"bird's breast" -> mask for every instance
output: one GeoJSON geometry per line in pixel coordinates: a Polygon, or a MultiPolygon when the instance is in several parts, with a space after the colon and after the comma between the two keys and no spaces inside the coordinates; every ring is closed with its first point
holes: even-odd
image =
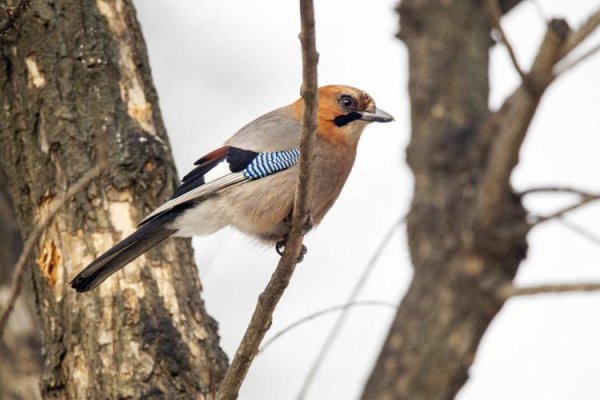
{"type": "MultiPolygon", "coordinates": [[[[244,232],[269,243],[275,242],[282,239],[289,232],[289,227],[284,221],[288,215],[292,212],[299,169],[297,165],[270,176],[230,188],[220,197],[229,204],[224,209],[230,210],[229,220],[231,225],[244,232]]],[[[320,223],[338,197],[347,179],[353,164],[354,157],[337,156],[321,149],[317,145],[312,167],[313,174],[309,197],[309,206],[313,219],[314,225],[320,223]]]]}

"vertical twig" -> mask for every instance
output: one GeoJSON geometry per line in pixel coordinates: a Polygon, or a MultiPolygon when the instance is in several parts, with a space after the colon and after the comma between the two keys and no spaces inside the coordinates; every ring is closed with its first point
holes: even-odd
{"type": "Polygon", "coordinates": [[[524,85],[527,86],[528,84],[528,79],[526,74],[521,67],[517,59],[516,54],[501,24],[501,20],[502,12],[499,4],[497,0],[487,0],[488,13],[493,26],[498,32],[501,38],[501,39],[507,50],[512,63],[515,69],[519,75],[524,85]]]}
{"type": "Polygon", "coordinates": [[[292,220],[292,226],[286,244],[285,251],[264,291],[260,295],[251,320],[216,396],[216,400],[229,400],[236,399],[241,385],[258,351],[260,344],[271,324],[273,313],[276,306],[288,285],[300,255],[303,240],[302,233],[309,212],[308,207],[308,189],[310,185],[312,170],[313,151],[317,121],[317,107],[318,99],[317,68],[318,54],[316,50],[314,9],[312,0],[300,0],[301,28],[300,40],[302,45],[303,79],[301,94],[305,104],[303,119],[303,124],[300,148],[301,154],[299,166],[299,179],[295,199],[292,220]]]}

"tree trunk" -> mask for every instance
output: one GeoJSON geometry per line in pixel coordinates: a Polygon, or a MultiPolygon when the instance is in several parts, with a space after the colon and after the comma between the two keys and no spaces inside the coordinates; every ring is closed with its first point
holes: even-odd
{"type": "Polygon", "coordinates": [[[25,238],[46,213],[51,202],[96,163],[104,147],[111,167],[61,211],[41,240],[33,271],[34,288],[43,336],[44,369],[41,390],[43,398],[212,398],[226,367],[226,357],[219,347],[216,324],[207,314],[200,296],[200,286],[189,240],[172,239],[133,262],[93,292],[78,295],[68,285],[69,279],[97,256],[134,230],[137,222],[172,193],[177,177],[151,77],[146,51],[132,4],[127,0],[84,0],[62,2],[33,0],[19,32],[14,31],[1,38],[0,83],[0,148],[22,232],[25,238]]]}
{"type": "MultiPolygon", "coordinates": [[[[4,335],[0,340],[0,392],[0,399],[11,400],[27,400],[40,399],[39,382],[41,375],[42,362],[41,357],[41,339],[30,285],[26,285],[21,296],[15,303],[14,316],[6,328],[4,335]]],[[[22,243],[12,203],[8,189],[6,176],[0,164],[0,230],[0,310],[4,310],[11,292],[13,268],[21,252],[22,243]]]]}
{"type": "MultiPolygon", "coordinates": [[[[401,29],[399,36],[407,45],[409,53],[409,92],[411,100],[412,136],[407,152],[408,163],[415,176],[414,196],[407,221],[409,244],[414,270],[414,279],[402,302],[375,366],[364,390],[362,399],[452,399],[465,382],[479,342],[486,329],[505,301],[497,290],[511,283],[527,250],[526,236],[528,229],[525,210],[508,185],[499,192],[501,201],[491,214],[477,214],[488,206],[479,204],[481,185],[487,166],[491,145],[486,129],[490,129],[488,103],[488,79],[489,49],[492,44],[489,21],[480,0],[403,0],[400,5],[401,29]]],[[[535,110],[536,98],[531,109],[535,110]]]]}

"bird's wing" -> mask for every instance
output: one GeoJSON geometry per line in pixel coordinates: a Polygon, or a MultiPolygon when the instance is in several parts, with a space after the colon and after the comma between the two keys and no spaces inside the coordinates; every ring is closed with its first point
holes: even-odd
{"type": "Polygon", "coordinates": [[[196,167],[182,179],[182,183],[176,190],[171,199],[152,212],[141,221],[140,226],[171,210],[185,208],[197,201],[217,193],[222,190],[241,183],[262,178],[288,168],[297,163],[300,153],[298,149],[263,152],[256,152],[231,146],[224,146],[208,154],[195,162],[196,167]]]}

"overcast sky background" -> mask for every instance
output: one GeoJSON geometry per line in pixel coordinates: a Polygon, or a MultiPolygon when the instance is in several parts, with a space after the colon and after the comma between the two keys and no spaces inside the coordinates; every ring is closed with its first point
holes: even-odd
{"type": "MultiPolygon", "coordinates": [[[[316,311],[344,303],[378,243],[396,219],[408,212],[413,182],[403,156],[410,132],[406,49],[395,36],[399,19],[393,11],[396,1],[329,0],[316,2],[317,46],[320,53],[319,84],[348,84],[368,91],[380,107],[396,116],[396,123],[371,125],[363,136],[354,170],[341,196],[323,223],[305,239],[310,253],[300,265],[277,310],[269,336],[295,320],[316,311]]],[[[298,1],[253,0],[182,1],[137,0],[136,5],[148,47],[153,74],[180,175],[189,170],[196,159],[215,148],[247,122],[272,109],[290,103],[298,97],[301,78],[298,1]]],[[[490,399],[600,399],[600,293],[538,296],[509,301],[484,337],[467,383],[458,396],[459,400],[490,399]]],[[[558,80],[546,94],[526,140],[513,181],[518,189],[547,185],[568,185],[600,191],[600,85],[600,57],[593,58],[558,80]]],[[[208,311],[220,323],[221,345],[230,356],[234,353],[259,296],[278,260],[274,250],[259,247],[250,239],[230,230],[194,241],[208,311]]],[[[355,308],[310,391],[308,399],[351,399],[359,396],[384,339],[395,311],[382,307],[355,308]]],[[[306,324],[285,336],[257,358],[241,390],[241,399],[287,400],[295,398],[310,365],[336,316],[332,314],[306,324]]],[[[600,247],[566,229],[559,223],[549,223],[535,229],[529,236],[530,252],[516,279],[519,284],[600,280],[600,247]]],[[[408,287],[412,275],[404,229],[398,230],[359,298],[397,303],[408,287]]],[[[522,64],[528,67],[544,31],[543,22],[532,3],[526,1],[502,21],[522,64]]],[[[502,46],[492,49],[491,82],[491,105],[496,108],[519,81],[502,46]]],[[[547,16],[563,16],[574,27],[600,5],[598,0],[539,1],[547,16]]],[[[574,200],[570,197],[541,195],[527,200],[527,206],[536,214],[547,213],[574,200]]],[[[568,219],[600,235],[600,205],[595,205],[569,215],[568,219]]],[[[598,33],[586,44],[599,43],[598,33]]]]}

